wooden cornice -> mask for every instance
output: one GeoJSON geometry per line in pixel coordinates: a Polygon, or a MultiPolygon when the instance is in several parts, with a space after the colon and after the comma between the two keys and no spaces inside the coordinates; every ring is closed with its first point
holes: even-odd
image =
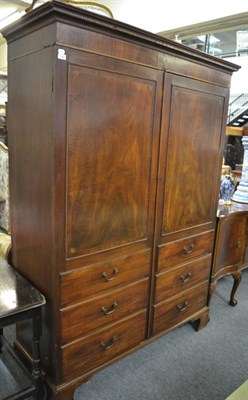
{"type": "Polygon", "coordinates": [[[57,0],[53,0],[39,7],[24,16],[19,20],[1,30],[8,43],[12,42],[18,38],[38,29],[46,26],[54,22],[60,22],[74,26],[86,27],[97,32],[103,32],[108,35],[129,41],[135,43],[142,43],[144,46],[183,58],[200,63],[209,65],[223,71],[230,73],[238,70],[240,66],[210,55],[206,53],[193,49],[181,44],[158,35],[110,18],[75,7],[66,4],[57,0]]]}

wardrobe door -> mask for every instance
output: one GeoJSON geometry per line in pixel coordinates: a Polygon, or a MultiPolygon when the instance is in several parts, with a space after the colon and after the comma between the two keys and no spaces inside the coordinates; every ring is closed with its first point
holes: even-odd
{"type": "Polygon", "coordinates": [[[219,174],[221,163],[222,134],[225,121],[223,113],[227,99],[227,90],[223,88],[188,78],[167,74],[165,81],[164,98],[161,133],[158,195],[156,221],[155,252],[156,256],[154,294],[153,299],[151,333],[154,335],[190,320],[200,320],[199,327],[203,327],[207,321],[207,300],[213,245],[219,184],[219,174]],[[173,281],[173,291],[169,283],[173,281]]]}
{"type": "Polygon", "coordinates": [[[153,69],[93,54],[71,52],[68,70],[67,150],[66,168],[67,172],[66,203],[66,253],[67,259],[88,255],[132,245],[138,250],[150,248],[152,244],[155,195],[155,180],[153,179],[156,174],[163,73],[153,69]]]}
{"type": "Polygon", "coordinates": [[[157,244],[161,244],[176,238],[183,237],[212,229],[215,225],[217,202],[218,197],[223,133],[226,119],[223,115],[228,97],[228,89],[184,77],[167,74],[165,84],[163,115],[160,156],[159,176],[161,180],[159,191],[157,221],[157,244]]]}

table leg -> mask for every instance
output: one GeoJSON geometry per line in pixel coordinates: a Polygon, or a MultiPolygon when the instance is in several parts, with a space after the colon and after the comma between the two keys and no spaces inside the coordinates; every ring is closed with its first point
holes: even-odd
{"type": "Polygon", "coordinates": [[[238,305],[237,304],[237,300],[234,297],[240,283],[242,278],[241,271],[239,271],[232,274],[234,281],[233,287],[231,293],[229,304],[229,305],[234,306],[238,305]]]}
{"type": "Polygon", "coordinates": [[[33,328],[32,351],[32,356],[33,362],[32,360],[33,367],[32,374],[34,381],[34,383],[37,389],[36,394],[36,399],[38,400],[42,400],[44,397],[44,383],[43,374],[41,369],[40,352],[40,338],[42,331],[41,313],[41,309],[37,308],[33,317],[33,328]]]}

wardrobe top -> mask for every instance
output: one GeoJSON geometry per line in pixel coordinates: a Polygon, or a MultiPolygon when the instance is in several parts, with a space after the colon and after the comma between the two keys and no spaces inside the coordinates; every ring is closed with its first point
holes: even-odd
{"type": "Polygon", "coordinates": [[[29,33],[53,23],[60,22],[65,24],[90,30],[133,43],[139,44],[158,51],[163,52],[193,61],[202,63],[225,71],[231,73],[238,70],[240,66],[191,48],[163,37],[130,25],[74,6],[69,5],[57,0],[52,0],[26,14],[19,20],[5,27],[1,32],[9,43],[29,33]]]}

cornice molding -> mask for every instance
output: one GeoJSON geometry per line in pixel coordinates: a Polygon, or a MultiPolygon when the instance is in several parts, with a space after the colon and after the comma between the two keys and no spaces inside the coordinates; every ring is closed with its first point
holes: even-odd
{"type": "Polygon", "coordinates": [[[133,43],[141,43],[147,47],[174,55],[200,63],[207,64],[230,73],[241,68],[235,64],[226,61],[197,50],[193,49],[169,39],[113,19],[104,16],[71,6],[57,0],[52,0],[37,8],[31,12],[24,15],[21,19],[1,30],[3,35],[9,43],[25,35],[29,32],[42,28],[54,22],[62,22],[73,26],[86,27],[97,32],[103,32],[115,37],[129,41],[133,43]]]}

